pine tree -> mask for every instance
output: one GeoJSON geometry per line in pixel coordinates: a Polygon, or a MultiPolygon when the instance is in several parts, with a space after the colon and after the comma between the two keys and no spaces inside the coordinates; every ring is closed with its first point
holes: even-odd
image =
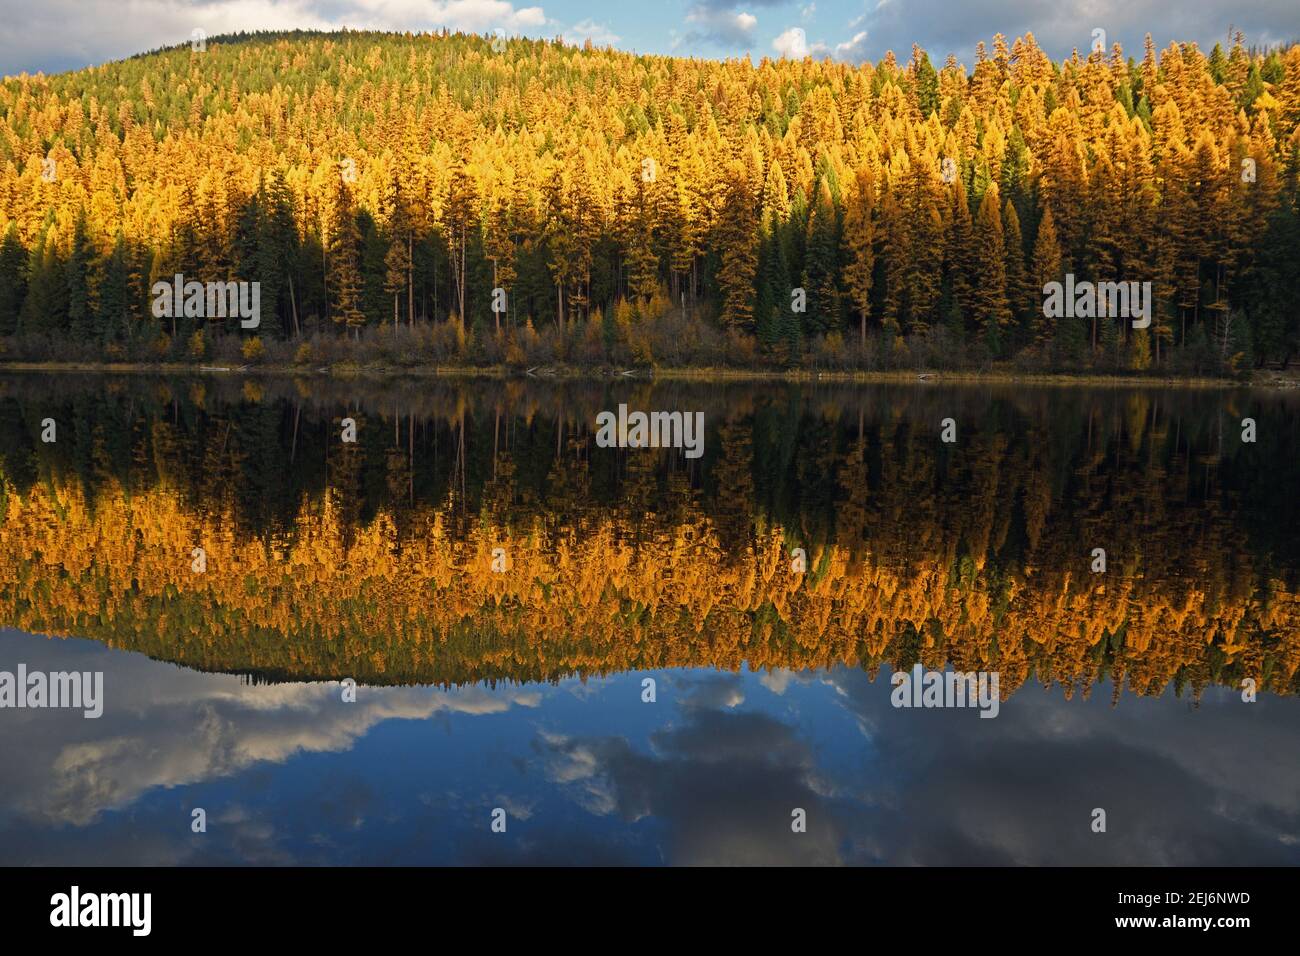
{"type": "Polygon", "coordinates": [[[1006,250],[999,193],[996,183],[991,183],[983,196],[975,222],[976,238],[976,273],[977,279],[973,293],[973,314],[981,336],[989,345],[994,354],[999,354],[1012,321],[1012,315],[1007,296],[1006,250]]]}
{"type": "Polygon", "coordinates": [[[29,252],[28,275],[28,292],[20,311],[19,330],[24,332],[51,333],[66,329],[67,313],[67,286],[60,257],[51,231],[47,228],[29,252]]]}
{"type": "Polygon", "coordinates": [[[729,182],[721,212],[719,226],[720,266],[717,277],[722,297],[720,319],[725,328],[752,329],[754,302],[754,280],[757,269],[757,225],[756,204],[744,165],[738,162],[731,165],[728,175],[729,182]]]}
{"type": "Polygon", "coordinates": [[[931,169],[938,164],[919,160],[912,162],[903,178],[902,227],[906,236],[900,256],[898,281],[907,318],[903,331],[923,336],[938,317],[942,274],[944,222],[940,212],[941,200],[937,190],[938,178],[931,169]]]}
{"type": "MultiPolygon", "coordinates": [[[[1040,295],[1046,295],[1046,287],[1049,283],[1063,281],[1062,254],[1050,208],[1045,210],[1040,221],[1033,252],[1033,289],[1040,295]]],[[[1052,320],[1047,317],[1040,298],[1032,311],[1032,326],[1035,345],[1042,346],[1051,340],[1055,334],[1052,320]]]]}
{"type": "Polygon", "coordinates": [[[104,262],[98,293],[98,309],[96,321],[101,339],[106,342],[120,342],[128,339],[130,332],[130,308],[129,269],[125,236],[119,229],[111,250],[104,262]]]}
{"type": "Polygon", "coordinates": [[[1004,252],[1007,294],[1019,345],[1032,335],[1031,329],[1034,307],[1039,301],[1030,282],[1025,263],[1023,241],[1019,218],[1013,205],[1009,199],[1003,206],[1004,252]]]}
{"type": "Polygon", "coordinates": [[[838,214],[829,184],[824,178],[820,184],[809,225],[804,282],[808,300],[807,327],[811,332],[825,333],[839,329],[840,321],[839,294],[837,280],[840,272],[838,254],[840,244],[838,214]]]}
{"type": "Polygon", "coordinates": [[[79,214],[75,222],[71,249],[64,271],[67,293],[67,326],[74,340],[78,342],[85,342],[91,337],[92,327],[89,280],[89,269],[92,252],[86,232],[85,214],[79,214]]]}
{"type": "Polygon", "coordinates": [[[328,244],[329,286],[331,297],[331,317],[335,323],[343,325],[359,338],[361,326],[365,324],[365,315],[362,311],[363,278],[361,272],[361,235],[353,205],[350,191],[340,176],[336,183],[328,244]]]}
{"type": "Polygon", "coordinates": [[[845,257],[844,280],[860,321],[860,345],[865,350],[868,319],[870,312],[870,301],[875,269],[875,183],[870,167],[864,164],[858,167],[852,186],[848,192],[844,220],[844,235],[845,257]]]}
{"type": "Polygon", "coordinates": [[[361,240],[361,252],[360,263],[362,282],[361,308],[366,317],[366,324],[382,325],[387,312],[388,298],[386,294],[386,282],[387,278],[386,255],[391,248],[389,240],[381,231],[373,216],[365,208],[357,211],[356,218],[361,240]]]}
{"type": "MultiPolygon", "coordinates": [[[[444,220],[447,233],[450,269],[459,330],[464,333],[468,290],[468,257],[470,250],[470,233],[474,230],[475,208],[478,198],[478,191],[475,182],[465,165],[461,164],[454,170],[450,179],[444,212],[444,220]]],[[[561,318],[563,314],[563,306],[561,301],[561,318]]]]}
{"type": "Polygon", "coordinates": [[[259,254],[261,235],[264,228],[262,205],[262,191],[260,186],[237,211],[235,219],[235,231],[232,246],[232,273],[241,281],[262,281],[261,267],[262,263],[259,254]]]}
{"type": "Polygon", "coordinates": [[[652,297],[658,286],[658,258],[654,250],[651,218],[648,206],[644,179],[637,178],[635,195],[629,215],[627,259],[629,293],[633,301],[643,304],[652,297]]]}
{"type": "Polygon", "coordinates": [[[799,336],[798,316],[793,313],[791,299],[792,286],[785,255],[785,244],[781,235],[783,227],[772,211],[766,211],[765,216],[762,263],[762,272],[759,278],[758,313],[758,334],[761,344],[768,349],[774,349],[783,341],[797,347],[799,336]]]}
{"type": "MultiPolygon", "coordinates": [[[[488,214],[484,223],[482,239],[484,254],[492,265],[492,287],[494,291],[499,288],[509,293],[515,283],[514,250],[506,196],[494,196],[490,202],[488,214]]],[[[410,270],[409,256],[410,238],[409,233],[405,238],[407,252],[398,260],[393,261],[396,266],[405,266],[408,275],[410,270]]],[[[400,279],[400,288],[406,288],[405,276],[390,270],[390,283],[400,279]]],[[[493,311],[494,327],[499,333],[501,314],[493,311]]]]}
{"type": "Polygon", "coordinates": [[[958,177],[951,186],[948,196],[947,232],[944,250],[944,270],[951,299],[949,313],[945,317],[958,335],[963,334],[966,321],[974,316],[974,289],[981,279],[977,273],[977,240],[970,210],[968,195],[963,178],[958,177]]]}
{"type": "Polygon", "coordinates": [[[277,170],[271,177],[265,200],[265,224],[259,235],[258,266],[263,283],[262,292],[262,306],[264,313],[275,316],[287,311],[287,323],[282,323],[282,328],[297,336],[301,330],[298,305],[299,236],[293,215],[292,198],[282,171],[277,170]],[[287,299],[288,310],[281,309],[281,303],[287,299]]]}
{"type": "Polygon", "coordinates": [[[913,62],[915,66],[915,86],[917,107],[922,119],[927,118],[940,107],[938,76],[931,63],[927,54],[914,45],[913,52],[913,62]]]}
{"type": "Polygon", "coordinates": [[[27,292],[27,251],[23,248],[15,222],[11,221],[0,244],[0,336],[12,335],[17,331],[20,311],[27,292]]]}

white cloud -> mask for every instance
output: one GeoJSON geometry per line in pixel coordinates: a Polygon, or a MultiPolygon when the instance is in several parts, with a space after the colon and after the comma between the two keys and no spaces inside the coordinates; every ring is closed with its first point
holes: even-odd
{"type": "Polygon", "coordinates": [[[834,54],[837,58],[857,63],[864,61],[868,58],[866,43],[868,35],[866,30],[855,33],[850,41],[836,45],[834,54]]]}
{"type": "Polygon", "coordinates": [[[355,703],[343,703],[339,683],[246,684],[238,676],[187,671],[134,654],[127,655],[75,641],[48,641],[6,632],[6,647],[24,646],[26,660],[43,660],[42,670],[102,669],[106,671],[104,715],[93,721],[55,711],[22,711],[0,723],[0,752],[7,755],[6,787],[0,800],[0,815],[16,814],[41,821],[87,825],[107,810],[124,808],[153,788],[182,786],[226,776],[260,763],[281,763],[298,753],[347,751],[376,725],[391,719],[424,720],[438,714],[487,715],[541,704],[541,693],[521,687],[489,689],[479,684],[450,690],[408,687],[362,687],[355,703]],[[80,654],[81,668],[62,663],[80,654]]]}
{"type": "Polygon", "coordinates": [[[782,668],[777,668],[769,672],[763,672],[758,679],[760,684],[772,693],[779,696],[783,696],[793,680],[797,679],[796,673],[788,669],[782,668]]]}
{"type": "Polygon", "coordinates": [[[800,59],[809,56],[819,58],[833,55],[837,59],[858,63],[867,59],[867,31],[859,31],[849,41],[837,44],[834,48],[822,41],[809,42],[805,31],[799,27],[790,27],[777,36],[772,43],[772,47],[781,58],[800,59]]]}
{"type": "Polygon", "coordinates": [[[1091,30],[1097,25],[1105,28],[1109,42],[1120,41],[1126,53],[1141,55],[1143,35],[1150,31],[1159,50],[1174,40],[1195,41],[1206,51],[1215,41],[1225,41],[1229,23],[1244,30],[1249,43],[1264,43],[1271,36],[1295,36],[1300,30],[1300,6],[1292,0],[1257,0],[1248,5],[1222,0],[1204,0],[1198,3],[1171,4],[1164,0],[1093,0],[1064,4],[1056,0],[989,0],[980,4],[954,4],[947,0],[881,0],[871,5],[861,27],[871,31],[875,50],[892,49],[904,59],[914,42],[927,49],[937,64],[949,51],[966,57],[980,39],[988,45],[993,32],[1002,32],[1010,40],[1031,30],[1041,47],[1056,60],[1067,56],[1075,46],[1084,54],[1091,43],[1091,30]]]}
{"type": "Polygon", "coordinates": [[[748,47],[752,45],[757,18],[749,12],[710,8],[702,2],[689,8],[685,20],[692,27],[686,34],[675,41],[674,45],[704,43],[722,47],[748,47]]]}
{"type": "Polygon", "coordinates": [[[772,47],[782,58],[801,59],[809,55],[809,49],[805,32],[801,27],[790,27],[777,36],[772,43],[772,47]]]}
{"type": "Polygon", "coordinates": [[[743,683],[738,675],[713,675],[697,678],[683,678],[674,682],[679,698],[680,705],[685,708],[704,708],[713,710],[732,709],[744,703],[743,683]]]}
{"type": "Polygon", "coordinates": [[[598,23],[588,17],[563,32],[567,42],[580,44],[588,40],[594,45],[600,47],[616,45],[621,42],[621,37],[613,32],[606,24],[598,23]]]}
{"type": "Polygon", "coordinates": [[[194,5],[181,0],[136,0],[126,5],[117,0],[48,0],[36,6],[19,0],[0,0],[0,70],[6,73],[56,71],[94,65],[165,46],[188,42],[194,29],[202,29],[209,37],[240,31],[362,29],[393,31],[418,31],[445,28],[483,34],[499,28],[513,34],[541,35],[551,24],[542,6],[517,6],[509,0],[342,0],[330,4],[314,0],[218,0],[194,5]]]}
{"type": "Polygon", "coordinates": [[[517,9],[508,0],[383,0],[346,0],[338,6],[339,13],[333,18],[336,23],[373,29],[406,30],[441,27],[472,32],[487,32],[497,26],[513,31],[544,26],[547,22],[543,7],[531,6],[517,9]]]}

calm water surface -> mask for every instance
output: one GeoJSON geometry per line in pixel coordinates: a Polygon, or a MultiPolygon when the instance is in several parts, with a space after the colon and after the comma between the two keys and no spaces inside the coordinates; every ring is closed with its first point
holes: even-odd
{"type": "Polygon", "coordinates": [[[0,670],[103,672],[103,716],[67,709],[0,708],[0,863],[470,864],[475,863],[1300,864],[1300,514],[1300,395],[1244,390],[507,382],[351,383],[316,379],[13,377],[0,378],[0,670]],[[597,446],[596,414],[618,408],[704,412],[704,453],[597,446]],[[993,720],[973,708],[895,708],[891,674],[921,668],[997,673],[1001,700],[993,720]],[[1106,810],[1106,833],[1092,832],[1093,809],[1106,810]],[[191,832],[194,809],[206,811],[207,832],[191,832]],[[1242,418],[1255,420],[1256,441],[1242,441],[1242,418]],[[346,418],[356,422],[356,443],[340,440],[346,418]],[[956,442],[940,441],[944,418],[956,425],[956,442]]]}

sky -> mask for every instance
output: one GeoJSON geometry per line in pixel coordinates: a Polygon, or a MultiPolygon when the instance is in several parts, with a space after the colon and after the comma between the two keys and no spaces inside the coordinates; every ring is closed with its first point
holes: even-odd
{"type": "Polygon", "coordinates": [[[1150,31],[1160,48],[1175,40],[1198,42],[1207,50],[1234,27],[1244,31],[1250,44],[1270,44],[1300,39],[1300,4],[1292,0],[1197,0],[1192,4],[1161,0],[660,0],[650,3],[612,3],[593,0],[37,0],[0,0],[0,75],[77,69],[188,40],[196,28],[210,35],[263,29],[367,29],[424,31],[446,27],[461,31],[566,39],[639,52],[713,58],[829,56],[850,62],[875,61],[892,48],[903,60],[917,41],[939,62],[950,52],[969,65],[977,42],[1001,31],[1011,39],[1029,30],[1056,60],[1092,47],[1095,29],[1105,31],[1106,45],[1117,42],[1139,56],[1143,35],[1150,31]]]}

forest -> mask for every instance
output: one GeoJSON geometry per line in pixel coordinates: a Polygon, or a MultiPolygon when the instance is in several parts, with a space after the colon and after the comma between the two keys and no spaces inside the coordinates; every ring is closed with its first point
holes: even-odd
{"type": "Polygon", "coordinates": [[[232,34],[65,74],[8,76],[0,84],[0,361],[508,367],[1024,370],[1241,377],[1262,366],[1286,368],[1300,344],[1300,45],[1255,49],[1239,33],[1207,54],[1188,42],[1129,56],[1117,45],[1054,62],[1029,35],[978,45],[971,70],[950,54],[938,68],[923,49],[858,66],[819,60],[685,59],[469,34],[341,33],[232,34]],[[198,282],[259,282],[261,324],[249,330],[233,319],[153,314],[151,288],[178,275],[198,282]],[[1150,282],[1154,299],[1149,329],[1110,316],[1045,316],[1043,286],[1069,276],[1088,282],[1150,282]]]}

